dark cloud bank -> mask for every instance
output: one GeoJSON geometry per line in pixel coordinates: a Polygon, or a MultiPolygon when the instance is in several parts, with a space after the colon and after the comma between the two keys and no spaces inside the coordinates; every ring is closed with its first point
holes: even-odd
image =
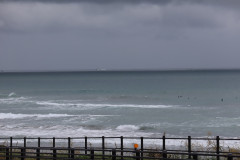
{"type": "Polygon", "coordinates": [[[209,68],[240,68],[238,60],[240,56],[239,52],[240,48],[238,44],[240,40],[240,13],[238,9],[240,6],[240,0],[180,0],[66,0],[1,0],[0,5],[0,70],[80,70],[101,68],[112,69],[158,69],[209,68]]]}

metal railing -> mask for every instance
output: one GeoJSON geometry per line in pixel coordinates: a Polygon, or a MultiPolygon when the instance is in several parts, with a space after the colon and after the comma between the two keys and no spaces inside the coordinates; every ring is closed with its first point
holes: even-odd
{"type": "Polygon", "coordinates": [[[228,146],[221,145],[223,141],[231,141],[240,142],[240,139],[230,139],[217,137],[205,138],[192,138],[190,135],[186,138],[168,138],[164,136],[159,138],[139,137],[106,137],[98,137],[58,138],[52,137],[54,138],[12,138],[14,137],[6,138],[0,138],[2,145],[0,145],[0,158],[8,160],[15,159],[27,160],[29,158],[38,160],[53,159],[53,160],[62,159],[131,159],[141,160],[150,159],[214,159],[218,160],[223,159],[229,160],[240,159],[240,146],[235,146],[235,148],[231,148],[228,146]],[[173,148],[167,143],[170,141],[185,141],[184,146],[180,146],[173,148]],[[202,146],[202,148],[196,147],[193,141],[204,141],[208,146],[202,146]],[[146,142],[150,140],[150,142],[157,141],[158,147],[153,148],[146,142]],[[135,148],[128,144],[131,144],[136,141],[139,146],[135,148]],[[107,140],[112,140],[119,141],[114,143],[111,141],[111,145],[107,146],[107,140]],[[93,139],[95,143],[90,143],[93,139]],[[130,141],[132,143],[125,143],[130,141]]]}

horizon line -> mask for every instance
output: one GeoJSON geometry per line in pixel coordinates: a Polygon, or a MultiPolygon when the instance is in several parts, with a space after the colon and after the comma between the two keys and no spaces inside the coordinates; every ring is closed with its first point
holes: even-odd
{"type": "Polygon", "coordinates": [[[74,70],[75,69],[69,70],[0,70],[0,73],[43,73],[64,72],[168,72],[173,71],[171,72],[178,71],[235,71],[239,70],[240,72],[240,68],[199,68],[195,69],[191,68],[183,68],[181,69],[108,69],[92,69],[74,70]]]}

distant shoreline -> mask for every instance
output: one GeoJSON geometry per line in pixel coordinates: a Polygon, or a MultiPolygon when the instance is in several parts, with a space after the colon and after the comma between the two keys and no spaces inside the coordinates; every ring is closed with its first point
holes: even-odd
{"type": "Polygon", "coordinates": [[[104,69],[88,70],[31,70],[27,71],[27,70],[20,71],[14,70],[2,70],[1,69],[0,74],[7,73],[70,73],[93,72],[219,72],[225,71],[229,72],[234,71],[240,71],[240,68],[235,68],[237,69],[161,69],[136,69],[130,70],[132,69],[120,70],[113,70],[115,69],[109,70],[104,69]]]}

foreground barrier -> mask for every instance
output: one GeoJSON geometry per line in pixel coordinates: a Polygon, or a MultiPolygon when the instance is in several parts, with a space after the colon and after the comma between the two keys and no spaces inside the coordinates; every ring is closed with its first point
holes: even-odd
{"type": "Polygon", "coordinates": [[[99,137],[59,138],[11,138],[0,138],[2,141],[2,145],[0,145],[0,159],[13,160],[45,160],[49,159],[56,160],[64,159],[68,160],[99,159],[109,160],[126,159],[142,160],[151,159],[165,159],[172,160],[183,159],[187,160],[192,159],[196,160],[201,159],[231,160],[240,159],[240,151],[237,147],[233,148],[221,145],[221,141],[233,141],[238,142],[240,139],[223,139],[218,136],[213,138],[193,138],[189,136],[186,138],[167,138],[164,136],[160,138],[136,137],[99,137]],[[168,144],[168,140],[175,141],[185,141],[184,146],[180,146],[171,149],[168,144]],[[203,142],[205,141],[209,146],[201,148],[197,147],[192,141],[199,141],[203,142]],[[152,142],[156,141],[161,143],[158,148],[153,148],[145,142],[150,140],[152,142]],[[115,144],[115,146],[107,146],[109,138],[110,139],[118,140],[119,143],[115,144]],[[94,144],[88,142],[94,139],[94,144]],[[138,141],[139,145],[132,142],[138,141]],[[131,143],[125,143],[130,141],[131,143]],[[46,146],[50,144],[52,146],[46,146]]]}

